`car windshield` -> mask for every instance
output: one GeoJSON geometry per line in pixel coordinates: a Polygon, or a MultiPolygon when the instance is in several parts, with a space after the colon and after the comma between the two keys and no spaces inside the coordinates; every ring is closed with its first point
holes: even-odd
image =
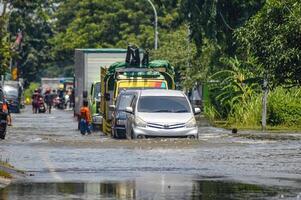
{"type": "Polygon", "coordinates": [[[96,83],[95,86],[94,98],[98,100],[100,99],[100,95],[99,95],[101,91],[101,84],[100,83],[96,83]]]}
{"type": "Polygon", "coordinates": [[[121,110],[119,111],[125,110],[126,107],[130,106],[131,102],[133,98],[133,95],[129,94],[125,94],[127,95],[120,95],[119,100],[117,103],[117,110],[121,110]]]}
{"type": "Polygon", "coordinates": [[[150,112],[154,113],[158,112],[179,113],[187,113],[191,111],[189,104],[186,98],[185,97],[163,96],[142,96],[144,97],[140,97],[138,105],[138,112],[150,112]]]}

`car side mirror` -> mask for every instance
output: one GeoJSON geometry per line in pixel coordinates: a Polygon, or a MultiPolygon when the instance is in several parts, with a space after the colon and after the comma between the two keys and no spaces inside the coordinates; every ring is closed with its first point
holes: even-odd
{"type": "Polygon", "coordinates": [[[109,108],[110,111],[114,111],[116,108],[116,106],[114,105],[110,105],[109,108]]]}
{"type": "Polygon", "coordinates": [[[201,109],[199,108],[194,108],[194,114],[197,115],[201,113],[201,109]]]}
{"type": "Polygon", "coordinates": [[[131,107],[126,107],[125,112],[131,114],[133,113],[133,108],[131,107]]]}

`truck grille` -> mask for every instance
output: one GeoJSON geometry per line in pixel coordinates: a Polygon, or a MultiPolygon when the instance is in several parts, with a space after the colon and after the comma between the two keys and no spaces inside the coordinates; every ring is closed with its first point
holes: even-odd
{"type": "Polygon", "coordinates": [[[185,127],[185,123],[169,124],[162,124],[152,123],[148,123],[147,126],[152,128],[165,129],[174,129],[181,128],[185,127]]]}

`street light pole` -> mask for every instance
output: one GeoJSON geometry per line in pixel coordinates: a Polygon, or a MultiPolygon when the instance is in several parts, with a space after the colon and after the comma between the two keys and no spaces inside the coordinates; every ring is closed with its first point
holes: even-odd
{"type": "Polygon", "coordinates": [[[154,47],[156,51],[158,47],[158,18],[156,9],[154,5],[151,0],[147,0],[151,5],[153,9],[155,18],[155,25],[154,23],[155,29],[155,40],[154,47]]]}

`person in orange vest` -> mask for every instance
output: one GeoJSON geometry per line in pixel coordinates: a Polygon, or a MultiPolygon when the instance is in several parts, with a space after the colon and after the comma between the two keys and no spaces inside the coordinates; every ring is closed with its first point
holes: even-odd
{"type": "Polygon", "coordinates": [[[85,135],[86,131],[89,134],[91,134],[91,118],[90,111],[88,107],[88,102],[89,101],[85,100],[83,101],[83,105],[80,110],[80,119],[79,123],[80,123],[79,125],[80,131],[82,135],[85,135]]]}
{"type": "Polygon", "coordinates": [[[7,114],[7,124],[8,126],[12,126],[12,120],[10,112],[8,103],[5,95],[3,101],[3,106],[2,108],[3,112],[7,114]]]}

